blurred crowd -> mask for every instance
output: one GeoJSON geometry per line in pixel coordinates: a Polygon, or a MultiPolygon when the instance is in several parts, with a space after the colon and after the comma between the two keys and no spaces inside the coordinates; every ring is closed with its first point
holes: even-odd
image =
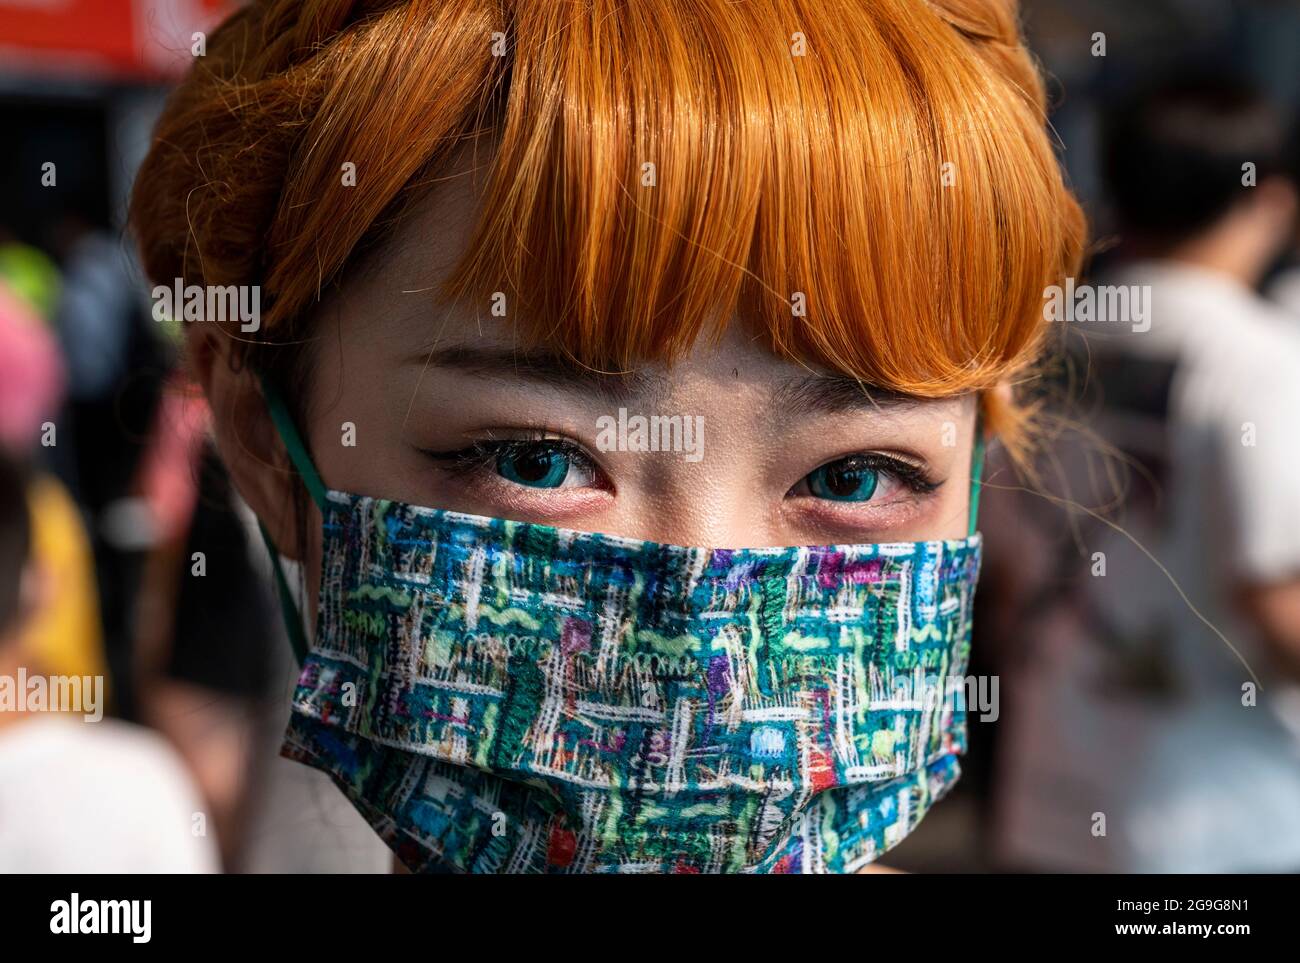
{"type": "MultiPolygon", "coordinates": [[[[1061,92],[1054,119],[1066,164],[1092,219],[1096,252],[1053,326],[1056,344],[1037,388],[1045,437],[1035,478],[1019,478],[992,453],[981,508],[986,547],[971,672],[1001,679],[997,720],[970,722],[971,748],[960,788],[892,855],[906,869],[1164,872],[1300,871],[1300,102],[1300,8],[1287,2],[1055,3],[1025,2],[1028,34],[1061,92]]],[[[185,376],[178,322],[157,321],[121,219],[129,174],[167,78],[52,80],[19,72],[0,83],[0,120],[20,144],[4,161],[0,193],[0,675],[102,679],[101,706],[55,714],[0,702],[0,870],[387,872],[387,850],[322,775],[278,757],[295,671],[256,522],[231,487],[210,445],[206,405],[185,376]],[[43,161],[56,158],[57,183],[42,188],[43,161]]]]}

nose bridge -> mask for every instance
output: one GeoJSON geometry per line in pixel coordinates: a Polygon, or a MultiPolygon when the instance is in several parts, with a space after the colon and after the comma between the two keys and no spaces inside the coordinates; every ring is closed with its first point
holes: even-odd
{"type": "Polygon", "coordinates": [[[660,543],[695,547],[718,548],[736,548],[753,547],[770,542],[747,519],[732,512],[716,510],[716,506],[702,505],[699,511],[680,512],[675,515],[664,513],[651,522],[649,539],[660,543]]]}
{"type": "Polygon", "coordinates": [[[664,466],[644,518],[648,539],[663,543],[708,548],[740,548],[775,544],[769,521],[770,515],[754,470],[749,466],[737,466],[730,470],[717,464],[707,473],[698,467],[680,464],[664,466]]]}
{"type": "Polygon", "coordinates": [[[646,447],[635,453],[638,497],[637,519],[640,537],[663,543],[697,547],[732,548],[774,544],[769,499],[764,486],[765,469],[759,444],[762,406],[753,388],[740,388],[731,383],[729,366],[721,375],[711,370],[695,373],[679,369],[670,388],[656,397],[652,407],[642,413],[646,447]]]}

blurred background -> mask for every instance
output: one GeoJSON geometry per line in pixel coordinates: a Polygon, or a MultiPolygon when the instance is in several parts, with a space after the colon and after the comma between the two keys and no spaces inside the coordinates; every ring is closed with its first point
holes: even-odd
{"type": "MultiPolygon", "coordinates": [[[[1300,2],[1280,0],[1023,0],[1024,30],[1048,77],[1062,162],[1090,217],[1095,250],[1079,286],[1111,284],[1137,293],[1123,316],[1062,322],[1039,389],[1049,434],[1035,479],[1019,481],[993,453],[980,519],[987,543],[971,673],[996,681],[996,711],[969,716],[970,749],[959,786],[885,862],[909,871],[1300,871],[1300,418],[1300,234],[1297,230],[1300,2]],[[1259,444],[1246,444],[1243,424],[1259,428],[1259,444]]],[[[0,426],[0,445],[21,471],[31,518],[31,552],[46,575],[40,612],[19,630],[0,625],[0,673],[21,662],[52,674],[105,676],[108,722],[37,739],[28,721],[0,712],[0,787],[21,780],[26,796],[0,794],[0,870],[82,868],[88,851],[101,869],[385,872],[388,852],[320,774],[277,757],[295,673],[256,528],[209,449],[205,406],[178,370],[179,330],[151,316],[149,294],[122,228],[130,184],[167,91],[234,0],[0,0],[0,426]],[[103,813],[136,811],[189,823],[185,839],[103,813]]]]}

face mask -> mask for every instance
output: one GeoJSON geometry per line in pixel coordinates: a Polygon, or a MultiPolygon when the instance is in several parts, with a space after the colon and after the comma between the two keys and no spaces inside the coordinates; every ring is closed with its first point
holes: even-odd
{"type": "MultiPolygon", "coordinates": [[[[855,872],[900,841],[956,782],[965,741],[964,707],[949,682],[964,677],[981,540],[974,532],[975,484],[968,539],[911,543],[733,550],[683,547],[464,514],[325,490],[282,403],[268,392],[273,418],[325,521],[316,639],[305,656],[282,753],[327,773],[411,871],[491,873],[600,872],[855,872]]],[[[290,629],[301,639],[302,623],[287,602],[290,629]]]]}

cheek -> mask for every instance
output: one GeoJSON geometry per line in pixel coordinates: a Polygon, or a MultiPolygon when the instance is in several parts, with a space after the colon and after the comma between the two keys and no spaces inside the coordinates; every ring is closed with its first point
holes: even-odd
{"type": "Polygon", "coordinates": [[[944,539],[965,539],[966,533],[965,497],[958,492],[956,498],[946,485],[928,494],[907,494],[890,504],[864,510],[854,504],[806,498],[790,502],[785,515],[791,532],[784,536],[786,544],[910,542],[944,539]]]}
{"type": "Polygon", "coordinates": [[[938,510],[935,516],[936,534],[931,537],[958,539],[966,538],[970,531],[971,479],[971,461],[973,446],[967,445],[941,491],[943,497],[938,500],[938,510]]]}
{"type": "Polygon", "coordinates": [[[410,467],[403,445],[403,430],[412,395],[398,379],[390,352],[384,349],[382,322],[377,330],[369,329],[356,318],[374,317],[374,312],[365,310],[365,305],[346,301],[321,316],[317,328],[323,336],[315,340],[308,377],[310,402],[307,406],[311,453],[323,481],[331,489],[380,497],[402,497],[409,485],[400,482],[410,467]]]}
{"type": "Polygon", "coordinates": [[[939,508],[934,521],[935,533],[928,538],[963,539],[969,535],[969,474],[962,471],[960,482],[956,478],[950,483],[952,487],[939,502],[939,508]]]}
{"type": "Polygon", "coordinates": [[[498,487],[490,482],[477,482],[468,489],[456,488],[439,494],[438,507],[542,523],[559,527],[582,527],[589,519],[616,517],[625,504],[624,500],[616,499],[610,491],[592,488],[533,489],[505,484],[498,487]]]}
{"type": "Polygon", "coordinates": [[[393,415],[385,411],[381,392],[375,391],[369,397],[344,395],[312,419],[312,455],[318,471],[327,487],[345,492],[418,501],[407,496],[413,494],[410,476],[417,465],[409,445],[404,444],[401,433],[402,414],[393,415]]]}

